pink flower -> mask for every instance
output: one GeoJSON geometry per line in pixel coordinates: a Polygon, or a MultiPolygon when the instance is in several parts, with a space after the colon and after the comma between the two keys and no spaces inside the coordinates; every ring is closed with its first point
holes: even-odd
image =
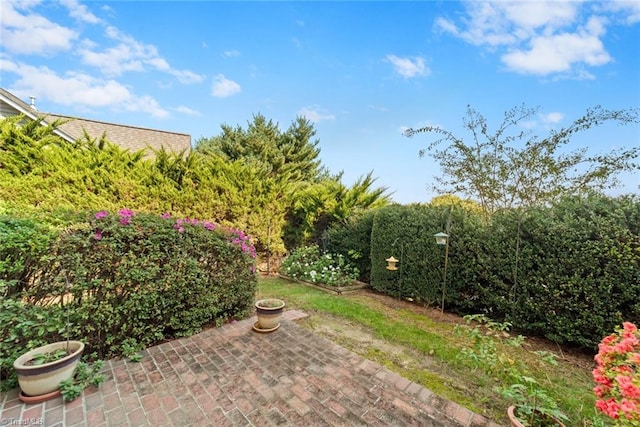
{"type": "Polygon", "coordinates": [[[626,399],[622,399],[620,404],[620,408],[624,415],[628,420],[640,420],[640,405],[639,405],[633,401],[626,399]]]}
{"type": "Polygon", "coordinates": [[[108,215],[108,211],[104,210],[97,212],[94,214],[94,218],[96,219],[100,219],[105,217],[108,215]]]}
{"type": "Polygon", "coordinates": [[[134,212],[132,210],[128,209],[120,209],[122,210],[118,211],[118,215],[122,218],[130,218],[134,216],[134,212]]]}
{"type": "Polygon", "coordinates": [[[632,377],[628,376],[619,375],[616,380],[623,396],[627,398],[640,399],[640,388],[635,386],[632,382],[632,377]]]}
{"type": "Polygon", "coordinates": [[[98,228],[95,232],[94,237],[95,240],[101,240],[102,238],[102,231],[99,229],[98,228]]]}
{"type": "Polygon", "coordinates": [[[610,417],[614,419],[618,419],[619,417],[620,406],[617,404],[613,398],[606,400],[598,400],[596,403],[596,408],[603,412],[610,417]]]}
{"type": "Polygon", "coordinates": [[[640,333],[635,325],[629,322],[624,322],[622,328],[617,328],[615,333],[604,338],[598,346],[599,352],[594,358],[597,364],[592,373],[596,386],[593,390],[598,399],[596,403],[596,408],[615,420],[622,418],[634,421],[640,421],[640,379],[638,372],[640,372],[640,333]]]}
{"type": "Polygon", "coordinates": [[[603,373],[601,368],[595,368],[592,373],[595,381],[597,382],[595,383],[601,384],[606,386],[610,386],[611,384],[611,380],[605,375],[603,373]]]}
{"type": "Polygon", "coordinates": [[[165,213],[161,215],[161,218],[166,219],[167,219],[171,218],[171,214],[169,213],[165,213]]]}

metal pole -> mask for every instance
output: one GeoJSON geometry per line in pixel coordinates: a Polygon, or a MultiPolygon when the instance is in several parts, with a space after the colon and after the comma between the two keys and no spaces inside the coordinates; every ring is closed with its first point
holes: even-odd
{"type": "Polygon", "coordinates": [[[404,242],[401,242],[400,270],[399,288],[396,296],[399,300],[402,290],[402,283],[403,263],[404,242]]]}
{"type": "Polygon", "coordinates": [[[448,259],[449,239],[448,236],[446,240],[445,251],[445,260],[443,278],[442,296],[441,305],[441,312],[443,315],[444,311],[445,299],[446,281],[447,271],[448,259]]]}
{"type": "Polygon", "coordinates": [[[270,276],[271,272],[271,265],[270,260],[271,256],[270,252],[271,234],[271,219],[270,217],[268,222],[267,237],[267,276],[270,276]]]}

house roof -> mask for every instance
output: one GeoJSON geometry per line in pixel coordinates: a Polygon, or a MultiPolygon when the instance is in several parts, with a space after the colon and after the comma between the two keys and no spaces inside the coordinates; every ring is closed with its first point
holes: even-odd
{"type": "Polygon", "coordinates": [[[127,125],[117,124],[94,120],[48,113],[41,113],[5,89],[0,88],[0,100],[8,105],[19,114],[23,114],[31,119],[44,118],[43,123],[47,125],[60,118],[64,121],[55,132],[67,141],[73,141],[84,138],[84,131],[92,138],[97,139],[105,134],[107,140],[127,150],[136,151],[149,148],[158,149],[163,147],[168,151],[179,153],[183,151],[189,152],[191,145],[191,136],[186,134],[145,128],[127,125]]]}
{"type": "Polygon", "coordinates": [[[57,119],[61,119],[65,122],[59,125],[60,129],[75,139],[75,140],[84,138],[84,130],[92,138],[99,138],[106,133],[106,139],[111,142],[125,149],[132,151],[136,151],[149,148],[158,149],[163,146],[167,151],[178,153],[184,150],[188,152],[191,147],[191,135],[179,133],[111,123],[81,118],[46,113],[46,119],[51,122],[57,119]]]}
{"type": "MultiPolygon", "coordinates": [[[[0,87],[0,102],[8,105],[12,112],[10,115],[17,115],[21,114],[33,120],[37,120],[40,116],[36,110],[22,100],[3,88],[0,87]]],[[[70,142],[74,142],[75,139],[60,129],[56,129],[54,132],[64,139],[70,142]]],[[[43,124],[47,126],[50,122],[44,119],[43,124]]],[[[3,111],[2,116],[7,116],[6,111],[3,111]]]]}

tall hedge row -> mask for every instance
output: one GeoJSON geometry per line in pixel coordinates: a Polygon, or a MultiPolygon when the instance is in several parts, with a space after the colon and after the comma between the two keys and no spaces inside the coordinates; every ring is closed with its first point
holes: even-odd
{"type": "MultiPolygon", "coordinates": [[[[640,200],[632,195],[613,198],[596,196],[568,198],[553,206],[526,210],[507,210],[486,218],[471,210],[455,207],[426,205],[390,206],[377,210],[373,218],[370,237],[371,286],[376,290],[398,298],[406,298],[436,306],[441,305],[445,248],[437,245],[433,236],[436,232],[447,231],[450,236],[444,308],[463,314],[484,313],[497,320],[512,322],[517,329],[525,333],[544,336],[560,343],[574,344],[587,348],[594,348],[602,337],[623,321],[640,322],[640,200]],[[400,260],[397,271],[386,270],[386,260],[390,255],[400,260]]],[[[362,246],[357,238],[345,238],[340,247],[348,246],[348,242],[362,246]]],[[[343,229],[333,235],[350,236],[343,229]]]]}
{"type": "Polygon", "coordinates": [[[285,221],[284,217],[289,203],[284,195],[290,183],[243,160],[226,160],[215,154],[202,154],[194,151],[187,155],[158,151],[153,158],[145,158],[145,151],[129,152],[103,139],[94,140],[88,139],[70,143],[55,135],[52,127],[46,127],[35,121],[20,123],[19,117],[0,120],[0,213],[20,214],[26,211],[51,212],[62,209],[71,210],[116,210],[126,207],[140,211],[160,214],[167,212],[184,217],[206,218],[226,226],[234,226],[247,231],[254,237],[259,251],[264,251],[268,242],[272,252],[283,253],[285,249],[281,236],[285,221]]]}
{"type": "Polygon", "coordinates": [[[371,235],[375,210],[369,210],[349,218],[346,223],[339,223],[327,230],[323,237],[323,250],[327,252],[341,254],[353,265],[358,268],[359,274],[358,280],[365,282],[370,282],[371,276],[371,262],[370,258],[371,248],[371,235]]]}

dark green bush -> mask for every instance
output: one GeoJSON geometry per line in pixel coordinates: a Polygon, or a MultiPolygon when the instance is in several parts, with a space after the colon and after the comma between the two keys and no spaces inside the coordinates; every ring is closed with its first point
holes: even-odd
{"type": "Polygon", "coordinates": [[[358,280],[369,283],[371,274],[371,232],[373,225],[373,220],[376,210],[369,210],[350,218],[346,223],[339,223],[333,226],[326,231],[323,237],[324,250],[333,253],[340,254],[350,261],[349,262],[358,268],[359,274],[358,280]]]}
{"type": "Polygon", "coordinates": [[[45,266],[42,278],[25,289],[25,298],[30,304],[39,305],[59,304],[59,300],[50,296],[67,294],[65,308],[69,310],[71,321],[71,336],[86,341],[89,352],[97,352],[100,359],[120,354],[123,344],[130,349],[132,341],[142,348],[165,338],[187,335],[199,330],[208,323],[246,315],[253,301],[257,281],[254,262],[255,251],[247,236],[237,230],[227,230],[210,223],[187,219],[175,219],[148,214],[137,214],[125,209],[115,213],[102,211],[64,231],[53,247],[51,262],[45,266]]]}
{"type": "Polygon", "coordinates": [[[435,243],[432,235],[449,225],[450,240],[445,301],[445,308],[462,314],[483,313],[498,321],[510,321],[520,332],[547,337],[557,342],[594,348],[605,334],[623,321],[640,322],[640,202],[637,197],[611,197],[597,196],[568,198],[551,207],[543,207],[527,211],[511,210],[500,212],[485,220],[476,213],[456,207],[452,209],[436,206],[390,206],[376,211],[371,238],[372,288],[393,296],[436,305],[441,301],[444,253],[435,243]],[[384,260],[392,255],[401,260],[398,271],[388,271],[384,260]]]}
{"type": "Polygon", "coordinates": [[[582,198],[568,198],[551,208],[533,210],[527,213],[522,225],[524,270],[515,297],[515,304],[518,309],[514,324],[561,343],[570,343],[593,348],[611,330],[624,321],[638,322],[640,318],[640,237],[638,233],[638,219],[640,215],[640,201],[633,198],[608,198],[595,196],[582,198]]]}
{"type": "Polygon", "coordinates": [[[435,304],[440,300],[444,259],[444,252],[436,245],[433,235],[443,230],[446,222],[446,209],[439,207],[431,207],[424,205],[413,205],[407,206],[393,205],[378,210],[373,221],[371,252],[371,286],[375,289],[398,298],[408,298],[427,304],[435,304]],[[390,271],[386,269],[387,264],[385,260],[391,256],[399,260],[397,271],[390,271]]]}

